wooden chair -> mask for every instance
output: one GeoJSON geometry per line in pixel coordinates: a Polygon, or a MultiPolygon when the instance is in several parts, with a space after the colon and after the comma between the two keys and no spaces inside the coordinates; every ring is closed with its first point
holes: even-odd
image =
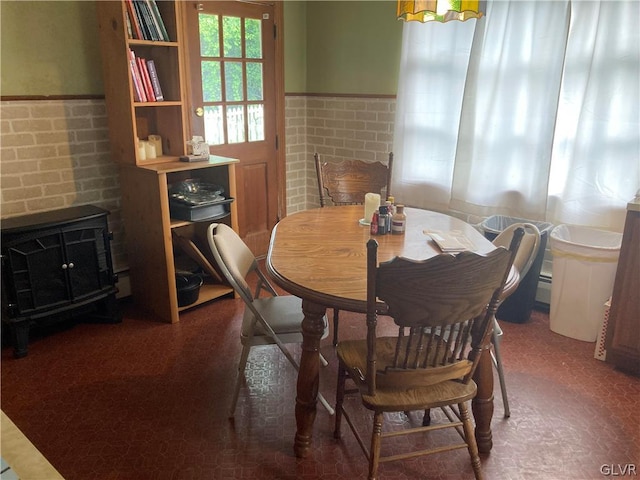
{"type": "MultiPolygon", "coordinates": [[[[366,193],[379,193],[383,202],[391,193],[391,179],[393,160],[393,153],[389,153],[387,166],[380,162],[366,162],[358,160],[345,160],[337,162],[324,162],[320,160],[319,154],[315,152],[314,157],[316,169],[321,207],[328,205],[341,205],[364,204],[366,193]]],[[[338,337],[339,309],[334,309],[333,320],[334,327],[333,340],[333,346],[337,345],[338,337]]]]}
{"type": "MultiPolygon", "coordinates": [[[[300,366],[284,344],[290,343],[302,343],[301,325],[303,318],[301,298],[293,296],[279,296],[259,268],[255,257],[239,236],[227,225],[214,223],[207,228],[207,238],[211,252],[219,270],[245,304],[241,333],[242,351],[229,416],[234,416],[240,388],[250,350],[254,346],[276,344],[297,371],[300,366]],[[253,294],[246,278],[252,274],[257,275],[258,283],[253,294]],[[266,292],[269,296],[261,296],[261,292],[266,292]]],[[[322,395],[318,393],[318,399],[331,415],[335,412],[322,395]]],[[[326,360],[320,355],[321,362],[326,366],[326,360]]],[[[328,334],[328,328],[325,328],[324,339],[328,334]]]]}
{"type": "Polygon", "coordinates": [[[319,154],[315,152],[314,157],[315,161],[321,207],[328,205],[341,205],[364,204],[365,194],[371,192],[380,194],[384,201],[391,193],[391,179],[393,160],[393,153],[389,153],[388,165],[378,162],[366,162],[358,160],[346,160],[335,162],[324,162],[320,160],[319,154]]]}
{"type": "Polygon", "coordinates": [[[466,402],[476,397],[477,388],[472,378],[482,352],[487,349],[490,341],[494,315],[523,231],[518,230],[509,249],[499,248],[485,255],[465,251],[456,255],[442,254],[424,261],[415,261],[399,258],[377,265],[377,242],[371,238],[367,245],[367,340],[340,341],[336,349],[339,361],[336,410],[335,437],[340,438],[343,415],[369,461],[369,479],[376,479],[379,463],[463,448],[468,449],[476,479],[483,478],[472,422],[466,402]],[[454,427],[464,442],[429,449],[381,457],[381,441],[400,435],[437,430],[454,427]],[[444,424],[414,427],[401,430],[383,431],[384,413],[426,410],[440,406],[449,421],[444,424]],[[345,384],[348,377],[355,383],[364,406],[374,412],[370,448],[365,445],[357,426],[344,407],[345,384]],[[377,314],[390,315],[398,326],[398,336],[378,337],[376,330],[377,314]]]}
{"type": "MultiPolygon", "coordinates": [[[[500,299],[500,304],[511,294],[516,290],[520,282],[525,276],[529,270],[537,255],[541,240],[541,235],[539,230],[535,225],[528,223],[515,223],[503,230],[493,241],[494,245],[499,246],[508,247],[516,229],[521,228],[524,232],[520,245],[513,263],[513,268],[517,270],[519,277],[517,284],[508,292],[504,292],[500,299]]],[[[493,347],[492,360],[498,374],[504,408],[504,415],[506,418],[510,417],[510,409],[508,399],[500,348],[501,340],[503,336],[503,332],[495,316],[494,317],[494,329],[492,339],[493,347]]]]}

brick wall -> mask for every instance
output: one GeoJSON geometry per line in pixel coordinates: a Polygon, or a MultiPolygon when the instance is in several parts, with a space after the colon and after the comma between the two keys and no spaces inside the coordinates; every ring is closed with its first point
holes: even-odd
{"type": "MultiPolygon", "coordinates": [[[[0,101],[1,136],[0,147],[0,219],[75,205],[94,204],[110,211],[109,224],[114,236],[112,247],[116,271],[125,270],[127,266],[124,232],[120,216],[120,196],[117,166],[110,159],[105,105],[103,100],[0,101]]],[[[287,210],[289,214],[319,206],[313,152],[319,152],[323,159],[359,158],[368,161],[386,161],[392,146],[395,99],[373,98],[286,96],[286,186],[287,210]]]]}
{"type": "Polygon", "coordinates": [[[114,267],[117,271],[126,266],[123,230],[119,212],[120,196],[117,166],[110,159],[105,105],[103,100],[39,100],[35,101],[0,101],[1,136],[0,145],[0,218],[5,218],[78,205],[91,204],[110,210],[109,226],[114,235],[112,244],[114,267]]]}
{"type": "MultiPolygon", "coordinates": [[[[285,104],[286,167],[286,191],[287,213],[290,214],[307,209],[310,201],[309,196],[313,192],[311,174],[314,170],[313,162],[309,157],[306,144],[307,134],[307,119],[306,98],[302,96],[287,96],[285,104]]],[[[317,193],[315,197],[317,202],[317,193]]]]}
{"type": "Polygon", "coordinates": [[[319,201],[315,168],[312,155],[317,151],[325,160],[360,159],[366,161],[377,161],[386,162],[392,149],[396,98],[326,97],[287,96],[286,101],[287,171],[287,210],[288,214],[319,206],[319,201]]]}

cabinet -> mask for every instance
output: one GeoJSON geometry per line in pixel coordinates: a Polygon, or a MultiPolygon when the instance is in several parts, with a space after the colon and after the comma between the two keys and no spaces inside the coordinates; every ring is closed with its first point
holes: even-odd
{"type": "Polygon", "coordinates": [[[619,369],[640,377],[640,298],[638,294],[640,290],[640,229],[640,198],[629,204],[624,229],[618,265],[615,278],[608,324],[607,328],[606,357],[607,361],[613,364],[619,369]]]}
{"type": "Polygon", "coordinates": [[[212,156],[206,164],[176,162],[162,163],[140,167],[129,166],[121,168],[122,212],[125,222],[132,293],[136,302],[154,313],[156,317],[166,322],[178,323],[180,311],[232,293],[231,287],[218,281],[214,276],[209,276],[201,288],[198,301],[186,307],[178,307],[175,277],[176,263],[180,257],[188,254],[183,245],[174,240],[178,237],[202,253],[202,261],[212,261],[207,255],[206,230],[211,222],[223,222],[235,226],[235,212],[232,205],[228,215],[199,222],[172,219],[170,215],[168,191],[169,186],[189,178],[197,178],[204,182],[222,186],[231,197],[235,197],[235,161],[222,157],[212,156]]]}
{"type": "Polygon", "coordinates": [[[175,276],[177,262],[186,254],[208,264],[206,242],[203,236],[209,223],[222,221],[237,229],[236,203],[230,203],[227,214],[197,222],[171,219],[167,189],[176,182],[191,178],[223,186],[226,197],[235,197],[235,159],[211,156],[208,161],[191,163],[178,161],[187,151],[187,141],[190,137],[186,102],[187,94],[184,31],[184,9],[193,7],[192,3],[175,1],[155,1],[169,37],[169,41],[152,41],[129,38],[127,25],[127,1],[102,1],[96,3],[97,10],[110,141],[113,159],[120,165],[121,204],[126,238],[132,294],[136,303],[150,311],[160,320],[173,323],[179,321],[179,311],[232,293],[232,289],[217,279],[213,270],[200,291],[198,301],[187,307],[178,307],[175,276]],[[153,102],[136,102],[130,64],[130,50],[138,57],[154,61],[164,100],[153,102]],[[162,154],[154,158],[142,158],[138,141],[147,139],[151,134],[161,137],[162,154]]]}
{"type": "Polygon", "coordinates": [[[106,321],[116,322],[120,320],[115,298],[117,278],[113,271],[110,247],[110,236],[107,223],[108,211],[92,206],[81,206],[7,219],[2,221],[2,292],[3,320],[10,328],[16,358],[27,355],[28,334],[31,323],[43,322],[64,313],[70,313],[86,306],[99,307],[96,314],[106,321]]]}

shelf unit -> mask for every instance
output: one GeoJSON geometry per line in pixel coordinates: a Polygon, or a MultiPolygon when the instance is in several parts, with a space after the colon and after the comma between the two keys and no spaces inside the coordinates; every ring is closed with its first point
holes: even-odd
{"type": "Polygon", "coordinates": [[[182,59],[183,27],[180,2],[162,1],[156,2],[172,42],[140,40],[128,38],[126,1],[102,1],[96,3],[103,67],[103,73],[113,159],[120,164],[141,165],[178,161],[178,157],[184,154],[187,138],[184,110],[185,86],[184,64],[182,59]],[[165,100],[158,102],[135,102],[130,68],[129,49],[138,57],[154,60],[159,80],[165,100]],[[138,155],[137,142],[147,138],[149,134],[161,135],[163,156],[152,159],[141,159],[138,155]]]}
{"type": "Polygon", "coordinates": [[[136,302],[152,312],[161,320],[173,323],[178,321],[181,310],[233,293],[232,289],[210,274],[206,279],[197,302],[186,307],[178,307],[175,276],[177,263],[187,254],[182,243],[173,241],[178,236],[197,248],[204,262],[207,257],[205,231],[211,222],[223,222],[237,229],[237,215],[235,202],[230,204],[228,216],[197,222],[172,219],[170,215],[168,189],[173,183],[196,177],[203,182],[221,185],[225,191],[225,196],[235,198],[235,159],[213,156],[208,161],[192,163],[178,161],[186,152],[187,141],[190,137],[186,110],[187,86],[185,59],[184,11],[186,3],[178,1],[156,1],[157,6],[171,41],[149,41],[129,38],[127,26],[127,0],[96,2],[110,140],[113,158],[120,166],[120,181],[122,196],[122,215],[124,221],[132,294],[136,302]],[[165,101],[149,102],[135,102],[131,72],[129,50],[139,57],[154,61],[165,101]],[[162,142],[162,156],[150,159],[138,155],[138,142],[152,135],[160,135],[162,142]]]}

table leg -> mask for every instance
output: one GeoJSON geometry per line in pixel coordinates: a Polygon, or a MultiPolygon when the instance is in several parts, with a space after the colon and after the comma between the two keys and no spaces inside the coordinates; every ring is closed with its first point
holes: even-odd
{"type": "Polygon", "coordinates": [[[297,457],[303,458],[308,455],[311,442],[313,425],[316,414],[316,403],[319,384],[319,356],[320,340],[324,332],[325,326],[324,318],[326,311],[326,307],[303,300],[304,319],[302,323],[303,343],[297,382],[297,392],[295,412],[297,429],[294,445],[294,452],[297,457]]]}
{"type": "Polygon", "coordinates": [[[475,434],[479,452],[484,453],[490,452],[492,448],[492,441],[491,422],[494,408],[493,385],[493,367],[489,346],[482,353],[474,375],[474,380],[477,385],[477,395],[472,401],[472,409],[476,425],[475,434]]]}

